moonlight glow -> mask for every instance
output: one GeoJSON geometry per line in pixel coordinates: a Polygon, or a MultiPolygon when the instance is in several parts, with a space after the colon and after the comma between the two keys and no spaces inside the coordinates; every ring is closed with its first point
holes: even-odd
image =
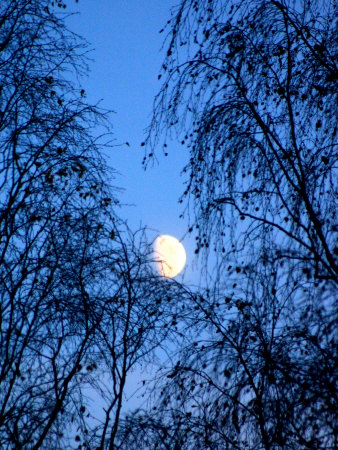
{"type": "Polygon", "coordinates": [[[183,246],[176,238],[169,235],[161,235],[156,238],[154,245],[154,252],[156,264],[157,269],[160,275],[166,278],[172,278],[179,274],[185,266],[186,258],[186,254],[185,250],[183,246]]]}

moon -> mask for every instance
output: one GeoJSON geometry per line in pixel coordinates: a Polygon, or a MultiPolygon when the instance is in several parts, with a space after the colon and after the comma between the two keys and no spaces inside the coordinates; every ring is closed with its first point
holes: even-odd
{"type": "Polygon", "coordinates": [[[179,242],[179,240],[172,236],[168,235],[160,235],[155,239],[154,246],[154,253],[156,266],[158,271],[160,275],[166,278],[172,278],[176,276],[181,272],[185,265],[186,261],[186,253],[182,243],[179,242]]]}

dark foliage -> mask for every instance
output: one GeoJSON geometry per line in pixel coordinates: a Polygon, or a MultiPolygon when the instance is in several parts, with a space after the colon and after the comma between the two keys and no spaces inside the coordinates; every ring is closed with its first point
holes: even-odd
{"type": "Polygon", "coordinates": [[[190,152],[190,161],[183,171],[187,174],[186,190],[182,198],[193,218],[190,230],[197,233],[196,253],[205,256],[202,260],[209,268],[205,291],[187,301],[179,322],[185,336],[173,357],[178,362],[163,368],[156,379],[154,410],[136,412],[126,422],[121,446],[127,449],[134,438],[140,448],[219,449],[336,449],[337,373],[337,189],[337,11],[334,1],[249,0],[233,1],[183,0],[177,8],[167,26],[167,57],[163,65],[164,84],[155,101],[153,119],[146,144],[152,155],[164,133],[165,142],[173,129],[190,152]]]}
{"type": "Polygon", "coordinates": [[[109,182],[115,174],[104,164],[103,149],[108,149],[111,136],[109,113],[86,102],[84,90],[76,80],[86,73],[86,43],[66,29],[63,13],[65,3],[36,0],[6,0],[0,2],[0,322],[0,445],[1,449],[20,448],[113,448],[122,405],[123,394],[128,373],[137,364],[144,363],[158,345],[170,335],[172,327],[165,324],[169,302],[163,300],[170,296],[174,299],[180,294],[178,285],[159,282],[149,263],[150,250],[143,230],[133,234],[115,213],[118,207],[115,190],[109,182]],[[95,411],[100,409],[101,415],[95,418],[95,411]]]}

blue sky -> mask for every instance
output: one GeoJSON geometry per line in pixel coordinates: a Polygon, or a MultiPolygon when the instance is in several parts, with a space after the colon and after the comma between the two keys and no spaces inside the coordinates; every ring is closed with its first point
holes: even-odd
{"type": "MultiPolygon", "coordinates": [[[[149,125],[154,97],[162,84],[157,77],[165,55],[164,48],[161,52],[163,36],[159,31],[170,17],[170,9],[177,4],[177,0],[99,0],[81,0],[77,3],[69,4],[68,10],[80,12],[68,21],[70,28],[87,39],[95,50],[91,53],[90,76],[83,82],[90,103],[102,99],[101,106],[115,111],[113,118],[115,144],[130,143],[130,147],[123,145],[114,147],[109,154],[109,164],[120,173],[115,183],[126,190],[120,197],[121,202],[132,206],[125,206],[121,212],[122,217],[128,220],[131,227],[135,230],[141,223],[156,231],[148,235],[153,239],[158,233],[169,234],[182,240],[187,228],[187,221],[178,218],[184,207],[177,201],[183,190],[183,178],[179,175],[188,158],[187,149],[175,142],[168,143],[168,157],[164,157],[160,149],[158,153],[159,164],[144,171],[141,164],[145,150],[139,145],[144,139],[144,129],[149,125]]],[[[190,281],[192,258],[194,247],[194,238],[184,238],[183,242],[187,252],[187,267],[185,279],[190,281]]]]}
{"type": "MultiPolygon", "coordinates": [[[[184,206],[177,201],[184,190],[183,179],[180,173],[188,159],[187,150],[178,143],[168,141],[168,157],[164,157],[160,148],[158,154],[159,164],[144,171],[141,163],[144,155],[144,148],[140,145],[145,136],[144,130],[149,125],[154,97],[160,88],[161,84],[157,77],[165,55],[165,49],[161,51],[163,35],[158,32],[170,18],[170,9],[177,4],[177,0],[99,0],[81,0],[77,3],[73,3],[69,2],[68,11],[79,12],[68,21],[69,28],[87,39],[93,48],[89,77],[83,81],[88,101],[94,103],[102,99],[101,106],[116,111],[112,118],[116,146],[109,151],[108,164],[120,173],[115,181],[117,186],[124,188],[124,192],[120,196],[121,203],[128,204],[121,209],[121,216],[128,221],[132,229],[136,230],[141,224],[150,227],[149,238],[154,239],[159,234],[170,234],[181,240],[187,231],[187,221],[179,218],[184,206]],[[126,142],[130,142],[130,147],[122,144],[126,142]]],[[[140,386],[142,378],[151,376],[136,369],[127,380],[126,393],[124,408],[131,409],[143,402],[138,393],[129,398],[140,386]]],[[[189,235],[182,240],[187,253],[187,262],[183,277],[179,275],[176,279],[191,283],[198,284],[198,270],[192,271],[194,248],[194,238],[189,235]]]]}

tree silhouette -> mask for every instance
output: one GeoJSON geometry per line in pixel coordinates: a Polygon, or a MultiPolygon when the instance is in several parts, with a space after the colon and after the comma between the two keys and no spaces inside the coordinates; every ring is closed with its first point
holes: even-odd
{"type": "Polygon", "coordinates": [[[148,163],[162,139],[165,153],[168,139],[175,133],[190,152],[190,160],[183,171],[186,175],[186,189],[181,200],[187,202],[187,211],[193,218],[189,232],[196,231],[196,254],[202,254],[206,270],[206,288],[187,299],[180,323],[184,336],[172,367],[169,362],[157,375],[155,409],[137,412],[125,420],[121,436],[121,448],[128,448],[133,439],[143,448],[218,449],[336,448],[335,430],[337,366],[336,337],[337,311],[337,235],[336,212],[337,173],[336,107],[337,97],[337,41],[335,31],[337,12],[334,2],[274,0],[212,1],[184,0],[178,5],[166,27],[167,56],[162,68],[163,86],[154,103],[154,115],[145,144],[150,151],[144,162],[148,163]]]}
{"type": "Polygon", "coordinates": [[[113,448],[121,412],[122,398],[128,373],[137,364],[145,363],[157,346],[170,336],[172,327],[166,324],[166,312],[170,304],[166,299],[181,296],[180,288],[176,283],[166,284],[154,276],[150,263],[150,249],[143,230],[133,234],[118,216],[117,189],[109,184],[115,173],[108,168],[101,153],[110,146],[111,135],[109,112],[86,102],[84,89],[75,81],[87,72],[86,43],[68,30],[60,11],[66,8],[65,3],[36,0],[4,0],[0,6],[0,140],[1,154],[0,179],[0,448],[113,448]],[[105,408],[100,417],[94,417],[93,398],[105,408]]]}

